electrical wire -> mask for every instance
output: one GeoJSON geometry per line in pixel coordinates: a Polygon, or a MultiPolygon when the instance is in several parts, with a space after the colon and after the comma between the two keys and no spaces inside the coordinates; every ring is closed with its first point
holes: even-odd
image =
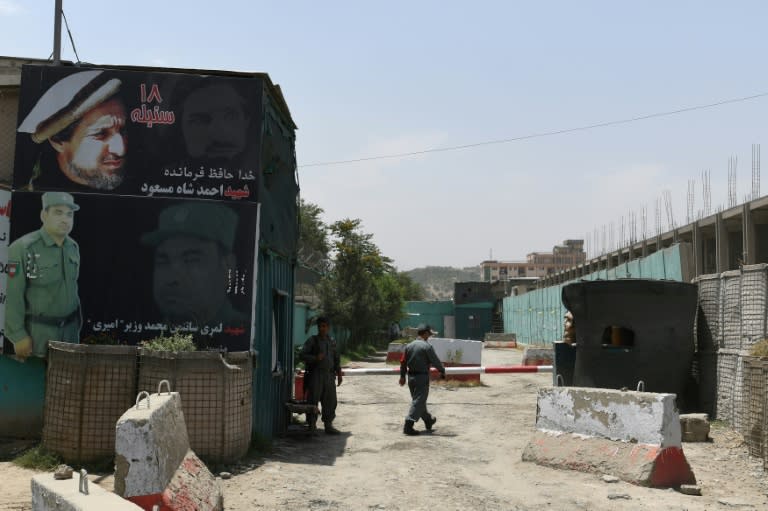
{"type": "Polygon", "coordinates": [[[510,143],[519,141],[558,135],[624,124],[656,118],[668,116],[730,104],[752,100],[768,96],[768,91],[748,96],[723,100],[713,103],[682,108],[670,111],[660,112],[623,119],[603,122],[577,127],[549,131],[502,139],[452,146],[427,149],[409,152],[373,156],[354,159],[320,162],[298,165],[299,168],[339,165],[376,160],[399,158],[442,152],[462,150],[484,146],[510,143]]]}
{"type": "Polygon", "coordinates": [[[77,64],[81,62],[77,51],[75,45],[72,34],[69,27],[67,19],[64,13],[63,9],[62,8],[61,13],[65,23],[66,28],[72,47],[73,51],[75,54],[77,60],[77,64]]]}

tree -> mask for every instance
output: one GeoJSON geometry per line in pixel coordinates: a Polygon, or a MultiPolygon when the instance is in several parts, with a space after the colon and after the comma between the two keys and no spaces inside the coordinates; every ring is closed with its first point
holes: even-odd
{"type": "Polygon", "coordinates": [[[305,201],[301,198],[299,206],[299,250],[300,258],[305,259],[313,259],[322,260],[327,259],[331,248],[328,235],[328,228],[320,217],[324,210],[317,205],[305,201]]]}
{"type": "Polygon", "coordinates": [[[413,280],[407,272],[398,272],[396,275],[399,285],[402,289],[403,295],[403,300],[408,301],[419,301],[424,300],[426,293],[424,287],[420,284],[413,280]]]}
{"type": "Polygon", "coordinates": [[[393,321],[399,320],[402,314],[403,300],[403,292],[391,259],[383,255],[372,241],[372,234],[362,232],[360,219],[346,219],[336,222],[329,227],[332,240],[332,250],[334,257],[333,270],[321,281],[320,294],[322,308],[332,321],[350,332],[349,345],[355,346],[375,338],[376,334],[393,321]]]}

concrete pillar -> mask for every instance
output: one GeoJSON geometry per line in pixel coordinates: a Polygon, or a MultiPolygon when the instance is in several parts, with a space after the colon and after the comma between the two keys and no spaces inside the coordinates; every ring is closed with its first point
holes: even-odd
{"type": "Polygon", "coordinates": [[[693,222],[692,227],[693,258],[694,260],[694,273],[696,278],[704,273],[703,242],[699,220],[693,222]]]}
{"type": "Polygon", "coordinates": [[[722,214],[722,211],[715,214],[715,232],[716,254],[716,273],[721,273],[728,270],[729,252],[729,245],[728,234],[722,214]]]}
{"type": "Polygon", "coordinates": [[[756,264],[756,238],[757,240],[755,224],[749,202],[742,205],[743,210],[742,217],[743,252],[743,257],[742,257],[744,264],[749,265],[756,264]]]}

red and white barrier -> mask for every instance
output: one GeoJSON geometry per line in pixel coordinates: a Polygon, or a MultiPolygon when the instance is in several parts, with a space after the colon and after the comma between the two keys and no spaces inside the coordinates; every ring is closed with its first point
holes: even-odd
{"type": "MultiPolygon", "coordinates": [[[[491,374],[520,373],[551,373],[553,370],[553,366],[474,366],[452,367],[446,367],[446,375],[491,374]]],[[[365,368],[343,369],[341,373],[345,376],[368,375],[399,375],[400,371],[399,367],[386,367],[384,368],[365,368]]],[[[434,376],[440,373],[435,369],[431,368],[430,373],[434,376]]]]}
{"type": "Polygon", "coordinates": [[[674,394],[664,394],[591,388],[565,387],[540,388],[537,403],[536,433],[524,450],[522,459],[551,467],[615,475],[625,481],[643,486],[662,487],[675,487],[685,484],[695,484],[695,477],[684,455],[681,442],[681,427],[674,394]]]}

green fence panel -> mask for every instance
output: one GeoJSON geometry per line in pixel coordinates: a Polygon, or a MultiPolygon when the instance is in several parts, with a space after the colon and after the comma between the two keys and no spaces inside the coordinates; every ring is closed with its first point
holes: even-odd
{"type": "MultiPolygon", "coordinates": [[[[568,283],[563,283],[523,294],[504,298],[503,309],[504,333],[516,333],[518,342],[525,344],[548,345],[562,338],[564,317],[566,310],[561,301],[562,287],[568,283]]],[[[674,245],[643,258],[625,263],[611,269],[603,269],[589,274],[577,280],[613,280],[619,278],[631,278],[664,279],[682,281],[682,259],[680,245],[674,245]]]]}

